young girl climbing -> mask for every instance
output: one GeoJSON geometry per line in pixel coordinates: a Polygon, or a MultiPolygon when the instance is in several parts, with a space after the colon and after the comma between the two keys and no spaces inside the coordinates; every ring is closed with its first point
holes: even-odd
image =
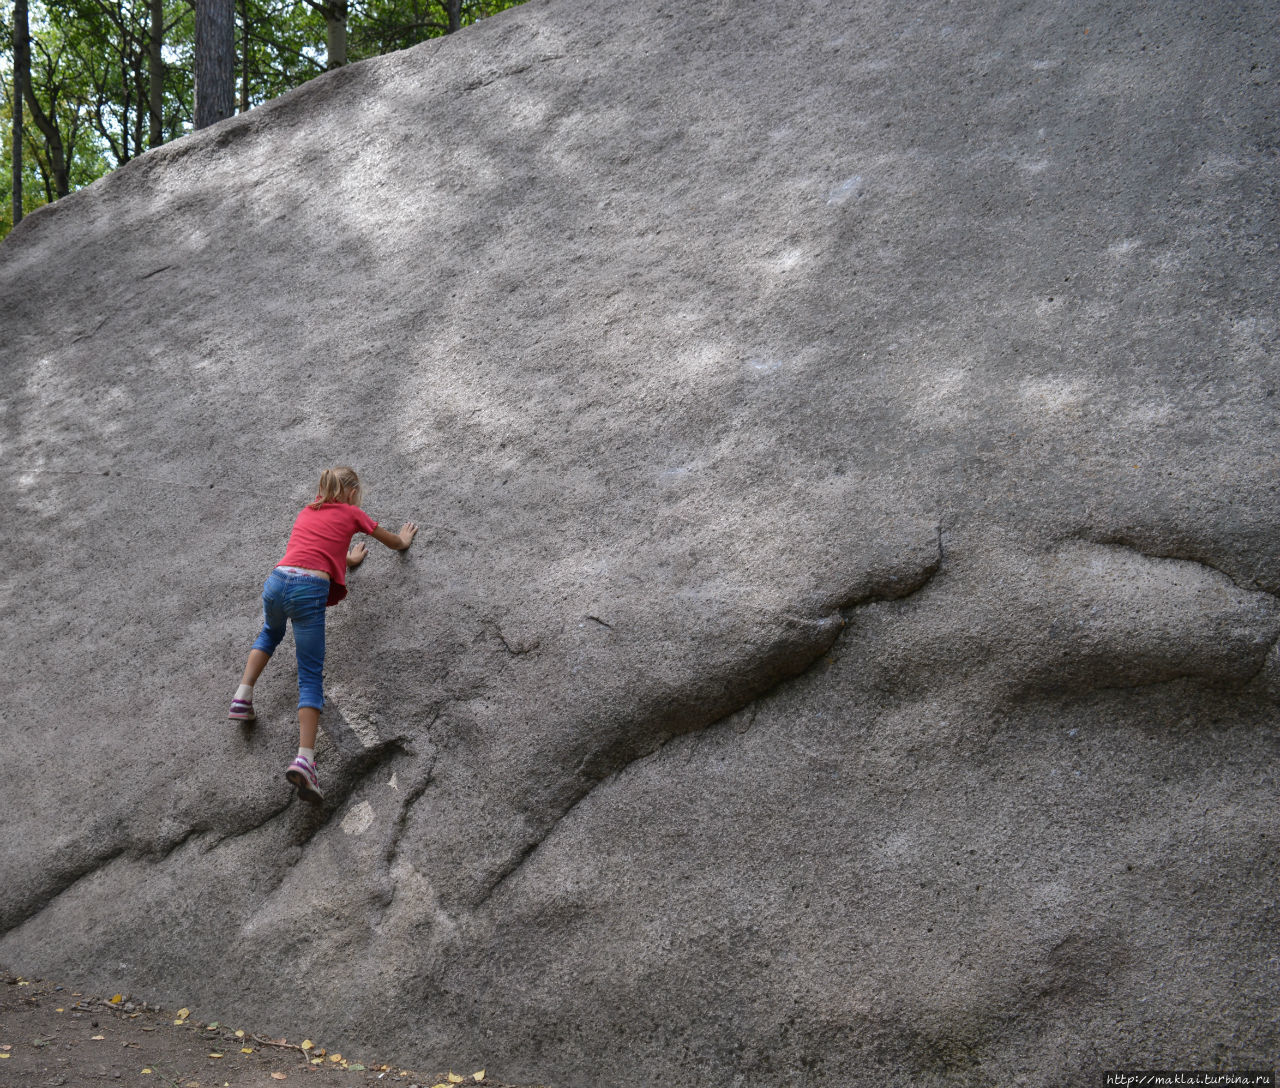
{"type": "Polygon", "coordinates": [[[251,649],[240,685],[231,704],[230,719],[248,722],[257,720],[252,703],[253,687],[284,634],[287,620],[292,620],[298,667],[299,699],[298,708],[299,752],[284,774],[287,780],[297,787],[300,799],[315,805],[323,801],[314,760],[319,715],[324,706],[322,676],[325,648],[325,609],[346,597],[345,573],[362,562],[368,552],[363,542],[350,546],[355,533],[365,533],[394,550],[407,550],[418,530],[415,522],[405,522],[398,535],[382,528],[359,507],[361,488],[356,472],[346,465],[323,471],[315,500],[304,507],[296,519],[283,557],[267,578],[262,593],[264,624],[251,649]]]}

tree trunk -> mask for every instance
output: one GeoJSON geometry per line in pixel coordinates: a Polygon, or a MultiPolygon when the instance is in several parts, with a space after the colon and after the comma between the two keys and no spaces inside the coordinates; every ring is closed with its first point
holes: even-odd
{"type": "Polygon", "coordinates": [[[54,199],[59,199],[69,194],[69,169],[67,164],[64,145],[60,131],[49,120],[32,97],[28,85],[28,103],[32,110],[33,118],[45,139],[49,155],[49,167],[53,177],[54,199]]]}
{"type": "Polygon", "coordinates": [[[147,144],[144,144],[144,133],[149,134],[149,121],[150,113],[149,90],[146,82],[147,78],[143,71],[142,57],[138,56],[131,65],[133,78],[136,82],[137,92],[134,114],[134,155],[141,154],[147,144]]]}
{"type": "Polygon", "coordinates": [[[23,213],[23,137],[24,101],[30,81],[30,60],[28,0],[15,0],[13,41],[14,59],[14,81],[12,147],[12,223],[15,227],[21,220],[23,213]]]}
{"type": "Polygon", "coordinates": [[[304,0],[307,5],[324,18],[326,26],[326,69],[330,70],[343,66],[347,63],[347,29],[348,7],[347,0],[304,0]]]}
{"type": "Polygon", "coordinates": [[[448,23],[447,33],[453,33],[457,31],[461,28],[461,8],[462,0],[446,0],[446,7],[448,23]]]}
{"type": "MultiPolygon", "coordinates": [[[[50,114],[55,114],[52,118],[46,113],[35,95],[30,76],[28,44],[26,80],[24,87],[27,104],[36,126],[44,137],[49,159],[49,170],[52,174],[54,194],[53,199],[60,199],[69,193],[69,171],[63,139],[56,122],[56,89],[51,92],[50,114]]],[[[23,2],[23,14],[26,14],[27,4],[23,2]]]]}
{"type": "Polygon", "coordinates": [[[123,101],[120,105],[120,111],[118,115],[123,153],[120,159],[121,165],[133,157],[133,153],[130,149],[132,138],[132,85],[129,79],[126,51],[122,49],[121,53],[120,72],[123,101]]]}
{"type": "Polygon", "coordinates": [[[234,0],[196,0],[194,128],[202,129],[234,114],[235,67],[234,0]]]}
{"type": "Polygon", "coordinates": [[[250,17],[248,7],[248,0],[240,0],[240,12],[242,35],[241,79],[239,108],[240,112],[247,112],[250,107],[249,101],[250,95],[250,17]]]}
{"type": "Polygon", "coordinates": [[[322,8],[326,22],[327,70],[347,65],[347,28],[348,6],[346,0],[332,0],[322,8]]]}
{"type": "Polygon", "coordinates": [[[163,0],[149,0],[150,31],[149,36],[148,91],[149,131],[148,147],[153,148],[160,146],[164,141],[163,122],[163,106],[164,72],[163,49],[164,15],[163,0]]]}

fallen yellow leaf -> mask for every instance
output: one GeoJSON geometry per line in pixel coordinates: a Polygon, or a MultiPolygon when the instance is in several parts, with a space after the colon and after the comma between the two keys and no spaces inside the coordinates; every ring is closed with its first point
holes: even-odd
{"type": "Polygon", "coordinates": [[[153,1070],[149,1068],[143,1068],[140,1072],[145,1075],[152,1074],[153,1070]]]}
{"type": "Polygon", "coordinates": [[[472,1075],[472,1079],[476,1082],[480,1082],[484,1080],[485,1074],[485,1070],[480,1070],[472,1075]]]}
{"type": "Polygon", "coordinates": [[[185,1007],[177,1011],[176,1016],[181,1019],[185,1019],[189,1018],[190,1014],[190,1009],[185,1007]]]}
{"type": "Polygon", "coordinates": [[[432,1086],[432,1088],[449,1088],[449,1084],[442,1082],[432,1086]]]}
{"type": "Polygon", "coordinates": [[[271,1075],[272,1079],[279,1081],[287,1080],[287,1074],[279,1072],[273,1072],[271,1075]]]}
{"type": "Polygon", "coordinates": [[[322,1065],[324,1060],[321,1056],[311,1059],[310,1064],[317,1066],[322,1065]]]}
{"type": "Polygon", "coordinates": [[[464,1078],[460,1075],[450,1072],[447,1076],[447,1080],[452,1084],[463,1084],[464,1078]]]}
{"type": "Polygon", "coordinates": [[[91,1040],[96,1041],[101,1041],[105,1039],[104,1035],[99,1034],[91,1037],[91,1040]]]}
{"type": "Polygon", "coordinates": [[[180,1026],[186,1023],[186,1019],[175,1019],[173,1022],[174,1026],[180,1026]]]}
{"type": "Polygon", "coordinates": [[[124,998],[122,994],[114,994],[109,1000],[111,1004],[119,1004],[123,1002],[124,998]]]}
{"type": "Polygon", "coordinates": [[[58,1008],[56,1010],[58,1013],[62,1013],[66,1010],[63,1008],[58,1008]]]}
{"type": "Polygon", "coordinates": [[[212,1052],[208,1054],[208,1058],[215,1059],[221,1059],[224,1054],[216,1052],[212,1052]]]}
{"type": "Polygon", "coordinates": [[[238,1030],[234,1033],[237,1038],[243,1038],[245,1034],[243,1030],[238,1030]]]}
{"type": "Polygon", "coordinates": [[[253,1053],[253,1048],[249,1047],[241,1048],[241,1052],[246,1054],[253,1053]]]}
{"type": "Polygon", "coordinates": [[[301,1049],[305,1051],[313,1048],[314,1044],[310,1039],[305,1039],[301,1044],[301,1049]]]}
{"type": "Polygon", "coordinates": [[[7,1052],[0,1052],[0,1058],[6,1059],[11,1057],[11,1054],[7,1052]]]}

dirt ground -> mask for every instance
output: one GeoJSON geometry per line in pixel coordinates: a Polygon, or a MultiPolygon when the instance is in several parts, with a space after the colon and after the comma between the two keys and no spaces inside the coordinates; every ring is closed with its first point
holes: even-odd
{"type": "Polygon", "coordinates": [[[44,980],[19,978],[0,972],[0,1088],[74,1088],[103,1084],[142,1088],[298,1088],[369,1088],[394,1085],[403,1088],[428,1088],[478,1084],[483,1088],[509,1088],[475,1070],[428,1072],[408,1070],[386,1057],[328,1052],[322,1039],[270,1039],[241,1024],[204,1024],[188,1019],[185,1010],[164,1010],[131,999],[128,995],[98,995],[44,980]]]}

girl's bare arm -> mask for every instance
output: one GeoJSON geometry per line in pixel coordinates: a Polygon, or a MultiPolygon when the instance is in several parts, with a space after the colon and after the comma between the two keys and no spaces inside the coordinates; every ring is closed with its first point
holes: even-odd
{"type": "Polygon", "coordinates": [[[380,526],[376,528],[371,535],[377,540],[392,549],[402,551],[409,547],[418,530],[417,524],[407,521],[402,527],[399,534],[395,534],[380,526]]]}

